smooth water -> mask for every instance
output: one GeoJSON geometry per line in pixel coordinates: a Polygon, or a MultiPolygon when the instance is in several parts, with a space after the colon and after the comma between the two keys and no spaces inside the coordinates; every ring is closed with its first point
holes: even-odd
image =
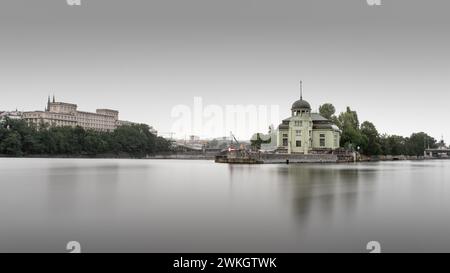
{"type": "Polygon", "coordinates": [[[67,241],[81,242],[83,252],[368,252],[365,245],[370,241],[379,241],[384,252],[450,251],[450,161],[396,162],[357,164],[287,165],[235,165],[217,164],[207,161],[148,160],[43,159],[0,159],[0,252],[65,252],[67,241]]]}

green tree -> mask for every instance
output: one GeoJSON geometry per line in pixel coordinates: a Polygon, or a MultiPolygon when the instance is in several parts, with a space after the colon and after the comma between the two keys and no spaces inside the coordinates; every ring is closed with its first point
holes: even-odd
{"type": "Polygon", "coordinates": [[[393,156],[401,155],[405,155],[407,154],[406,147],[406,140],[403,136],[389,135],[385,134],[380,137],[381,153],[384,155],[395,155],[393,156]]]}
{"type": "Polygon", "coordinates": [[[348,106],[346,112],[341,113],[338,118],[338,125],[342,131],[341,140],[341,146],[347,148],[357,149],[358,147],[362,147],[366,145],[367,140],[362,134],[359,127],[359,123],[358,116],[356,112],[351,110],[348,106]]]}
{"type": "Polygon", "coordinates": [[[331,120],[334,115],[336,112],[336,110],[334,106],[330,103],[325,103],[319,107],[319,113],[324,117],[330,120],[331,120]]]}
{"type": "Polygon", "coordinates": [[[355,149],[355,151],[358,147],[360,148],[366,145],[367,140],[365,139],[358,128],[352,128],[354,127],[348,125],[344,125],[343,128],[341,138],[341,146],[350,149],[355,149]]]}
{"type": "Polygon", "coordinates": [[[423,132],[419,132],[421,133],[414,133],[408,138],[407,143],[407,147],[408,155],[416,156],[420,156],[424,155],[424,153],[425,149],[429,147],[432,148],[436,148],[436,144],[437,142],[435,139],[423,132]]]}
{"type": "Polygon", "coordinates": [[[267,144],[271,143],[271,139],[265,140],[261,139],[261,133],[257,133],[256,135],[256,139],[253,139],[249,142],[251,142],[251,147],[252,147],[256,150],[260,150],[262,145],[263,144],[267,144]]]}
{"type": "Polygon", "coordinates": [[[121,154],[136,157],[143,157],[147,155],[162,152],[169,152],[171,148],[171,143],[163,138],[157,136],[151,133],[148,125],[143,124],[122,126],[111,132],[100,132],[92,130],[86,130],[80,127],[51,127],[47,124],[40,124],[38,128],[21,120],[11,120],[7,119],[0,124],[0,153],[11,155],[26,155],[30,154],[45,155],[85,155],[94,156],[100,154],[121,154]]]}
{"type": "Polygon", "coordinates": [[[366,121],[361,124],[361,133],[364,139],[364,141],[362,149],[363,153],[367,155],[379,155],[381,152],[380,136],[374,124],[370,122],[366,121]]]}
{"type": "Polygon", "coordinates": [[[22,146],[20,134],[15,131],[11,131],[7,133],[6,134],[3,140],[1,141],[0,146],[0,153],[8,155],[21,156],[22,154],[22,146]]]}
{"type": "Polygon", "coordinates": [[[156,151],[153,153],[164,152],[170,152],[171,148],[171,142],[161,137],[157,137],[156,140],[156,151]]]}
{"type": "Polygon", "coordinates": [[[347,107],[346,112],[341,113],[338,118],[339,122],[339,123],[342,127],[350,127],[356,130],[360,129],[359,128],[359,121],[358,116],[356,111],[351,110],[351,108],[349,107],[347,107]]]}

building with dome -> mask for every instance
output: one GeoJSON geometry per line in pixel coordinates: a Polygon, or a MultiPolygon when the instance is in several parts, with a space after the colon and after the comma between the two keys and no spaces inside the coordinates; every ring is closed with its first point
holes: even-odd
{"type": "Polygon", "coordinates": [[[301,89],[300,94],[300,99],[294,102],[291,108],[291,117],[284,119],[278,127],[277,140],[277,153],[294,154],[312,154],[329,153],[336,149],[340,148],[340,143],[341,131],[333,122],[316,113],[312,113],[310,104],[305,100],[303,98],[301,89]]]}

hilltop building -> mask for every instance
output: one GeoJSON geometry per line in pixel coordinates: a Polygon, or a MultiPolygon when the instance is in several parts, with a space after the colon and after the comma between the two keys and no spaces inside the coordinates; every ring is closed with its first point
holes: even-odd
{"type": "MultiPolygon", "coordinates": [[[[22,112],[22,118],[30,124],[34,124],[38,126],[41,124],[48,124],[51,126],[68,126],[72,127],[79,126],[85,129],[90,129],[98,131],[114,131],[118,126],[134,124],[133,122],[119,120],[119,111],[108,109],[97,109],[95,113],[90,112],[78,111],[78,106],[74,104],[62,102],[56,102],[54,95],[52,102],[48,96],[48,102],[45,111],[40,111],[22,112]]],[[[151,127],[151,132],[156,135],[158,132],[151,127]]]]}

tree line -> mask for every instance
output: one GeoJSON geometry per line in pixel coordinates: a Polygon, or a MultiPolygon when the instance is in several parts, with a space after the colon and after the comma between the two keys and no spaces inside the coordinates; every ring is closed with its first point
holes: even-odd
{"type": "Polygon", "coordinates": [[[142,124],[124,125],[111,132],[102,132],[91,130],[87,130],[80,127],[51,127],[46,124],[42,124],[38,126],[30,125],[26,122],[21,120],[6,119],[0,123],[0,154],[14,156],[46,155],[53,156],[63,155],[74,156],[86,156],[107,155],[126,156],[139,158],[154,154],[167,152],[170,151],[170,142],[151,133],[148,125],[142,124]]]}
{"type": "Polygon", "coordinates": [[[380,134],[373,123],[366,121],[360,125],[357,112],[348,107],[345,112],[335,115],[336,111],[335,107],[331,103],[326,103],[319,107],[319,111],[322,116],[334,122],[342,131],[340,146],[349,149],[357,150],[362,154],[370,156],[387,155],[399,155],[420,156],[424,155],[424,150],[429,147],[432,148],[437,148],[437,140],[423,132],[413,133],[410,137],[405,137],[396,135],[380,134]]]}

